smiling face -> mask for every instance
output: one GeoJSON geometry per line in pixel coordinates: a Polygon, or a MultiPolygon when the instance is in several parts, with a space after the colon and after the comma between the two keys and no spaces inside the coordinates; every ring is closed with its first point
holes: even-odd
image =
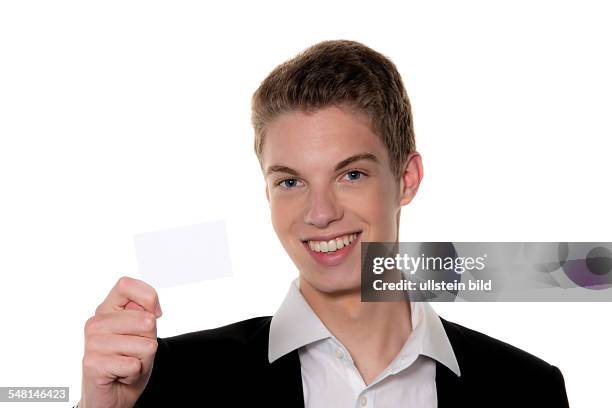
{"type": "Polygon", "coordinates": [[[281,243],[299,270],[302,282],[321,292],[329,293],[360,290],[360,241],[397,241],[401,206],[410,202],[417,190],[422,174],[419,153],[410,154],[400,184],[396,183],[390,167],[387,151],[381,139],[370,129],[368,117],[347,107],[331,106],[308,113],[297,111],[282,114],[268,125],[262,155],[262,165],[266,182],[266,193],[270,206],[273,227],[281,243]]]}

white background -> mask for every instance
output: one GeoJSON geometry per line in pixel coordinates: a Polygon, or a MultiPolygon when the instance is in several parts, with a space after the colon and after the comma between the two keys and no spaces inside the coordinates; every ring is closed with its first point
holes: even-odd
{"type": "MultiPolygon", "coordinates": [[[[137,276],[133,234],[218,219],[227,219],[234,277],[159,290],[164,314],[157,324],[159,337],[214,327],[253,316],[274,314],[297,272],[272,230],[263,181],[253,149],[253,136],[249,121],[250,95],[273,67],[320,40],[343,38],[360,41],[389,56],[401,72],[412,103],[418,149],[423,155],[425,176],[416,200],[402,210],[401,241],[612,241],[610,178],[612,68],[610,11],[603,1],[414,1],[407,4],[379,2],[229,2],[213,7],[202,2],[118,1],[21,1],[0,2],[0,359],[0,386],[70,386],[71,402],[79,400],[84,323],[121,275],[137,276]]],[[[561,367],[572,407],[610,407],[609,382],[612,303],[497,303],[432,304],[441,316],[509,342],[561,367]]]]}

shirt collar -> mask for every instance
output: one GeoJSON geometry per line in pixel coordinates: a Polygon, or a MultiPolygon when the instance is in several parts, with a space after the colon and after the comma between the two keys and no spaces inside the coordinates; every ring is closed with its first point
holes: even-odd
{"type": "Polygon", "coordinates": [[[332,337],[332,335],[314,312],[301,293],[299,289],[298,279],[295,279],[291,284],[288,292],[283,302],[278,310],[271,320],[269,338],[268,358],[270,363],[290,352],[303,346],[325,338],[332,337]]]}
{"type": "MultiPolygon", "coordinates": [[[[270,363],[287,354],[301,347],[333,336],[321,321],[304,298],[299,289],[299,282],[296,278],[291,284],[288,292],[283,302],[271,321],[269,337],[268,358],[270,363]]],[[[410,302],[413,331],[400,353],[407,352],[406,348],[416,348],[418,354],[425,355],[443,364],[457,375],[461,375],[458,363],[449,339],[439,317],[428,302],[410,302]]]]}

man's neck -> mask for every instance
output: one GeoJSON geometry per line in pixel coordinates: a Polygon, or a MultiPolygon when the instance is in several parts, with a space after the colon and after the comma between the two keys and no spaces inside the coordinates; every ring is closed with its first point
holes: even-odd
{"type": "Polygon", "coordinates": [[[317,290],[300,277],[300,289],[305,299],[323,323],[330,331],[348,350],[365,383],[370,384],[393,360],[398,354],[412,331],[411,310],[408,302],[361,302],[361,296],[359,290],[337,294],[328,294],[317,290]]]}

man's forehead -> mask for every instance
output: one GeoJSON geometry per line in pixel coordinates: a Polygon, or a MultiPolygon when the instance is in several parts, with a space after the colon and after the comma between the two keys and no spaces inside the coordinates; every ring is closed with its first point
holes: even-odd
{"type": "Polygon", "coordinates": [[[295,111],[282,114],[271,123],[266,132],[262,154],[264,174],[270,174],[270,169],[286,167],[296,170],[302,168],[306,171],[311,168],[316,171],[336,169],[356,160],[368,160],[374,164],[386,162],[386,150],[379,136],[373,133],[363,115],[342,107],[331,106],[312,112],[295,111]]]}

